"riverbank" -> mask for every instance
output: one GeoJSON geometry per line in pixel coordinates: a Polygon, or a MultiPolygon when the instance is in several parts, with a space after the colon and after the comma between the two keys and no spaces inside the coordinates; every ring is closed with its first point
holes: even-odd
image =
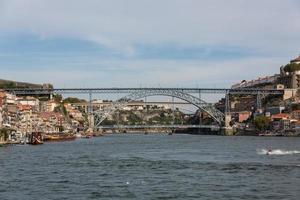
{"type": "Polygon", "coordinates": [[[236,131],[235,135],[240,136],[260,136],[277,137],[300,137],[300,132],[291,131],[289,130],[276,131],[272,131],[266,130],[268,131],[249,130],[240,129],[236,131]]]}
{"type": "MultiPolygon", "coordinates": [[[[71,142],[81,138],[89,138],[106,136],[111,135],[124,134],[124,135],[128,134],[149,135],[147,134],[153,135],[160,134],[171,135],[175,134],[198,135],[209,135],[230,136],[234,137],[235,136],[244,136],[267,137],[300,137],[300,133],[288,132],[289,131],[283,132],[273,132],[267,131],[263,132],[255,131],[249,131],[241,130],[237,131],[233,134],[229,135],[221,134],[223,133],[209,132],[187,132],[167,131],[149,130],[145,131],[137,130],[128,130],[124,131],[111,131],[101,132],[91,133],[87,133],[80,135],[80,137],[77,135],[57,135],[59,134],[45,135],[43,137],[43,142],[60,142],[69,141],[71,142]]],[[[11,145],[25,144],[24,143],[24,141],[1,141],[0,143],[0,147],[11,145]]]]}

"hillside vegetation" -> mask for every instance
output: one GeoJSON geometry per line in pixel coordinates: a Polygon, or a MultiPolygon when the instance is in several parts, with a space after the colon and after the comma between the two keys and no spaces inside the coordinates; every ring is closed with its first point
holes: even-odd
{"type": "Polygon", "coordinates": [[[40,84],[27,83],[25,82],[19,82],[15,81],[7,80],[0,79],[0,89],[4,89],[19,88],[41,88],[44,86],[40,84]]]}

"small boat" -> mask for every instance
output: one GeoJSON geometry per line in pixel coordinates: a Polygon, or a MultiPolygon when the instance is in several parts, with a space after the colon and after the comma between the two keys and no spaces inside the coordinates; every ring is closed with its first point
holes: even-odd
{"type": "Polygon", "coordinates": [[[270,148],[266,153],[266,155],[270,155],[272,152],[272,150],[270,148]]]}
{"type": "Polygon", "coordinates": [[[90,139],[92,136],[93,135],[86,135],[82,136],[82,138],[90,139]]]}
{"type": "Polygon", "coordinates": [[[43,140],[41,132],[32,132],[32,133],[29,139],[29,144],[34,145],[38,145],[43,144],[43,140]]]}
{"type": "Polygon", "coordinates": [[[44,135],[44,136],[43,140],[48,142],[52,142],[67,141],[75,140],[76,138],[76,136],[74,135],[58,134],[55,134],[51,135],[44,135]]]}

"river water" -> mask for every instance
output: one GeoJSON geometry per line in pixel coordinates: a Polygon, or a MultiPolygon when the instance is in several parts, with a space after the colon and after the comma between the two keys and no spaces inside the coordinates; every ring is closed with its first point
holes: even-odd
{"type": "Polygon", "coordinates": [[[170,136],[161,134],[154,135],[132,134],[108,135],[103,137],[87,139],[81,139],[71,142],[46,143],[39,146],[21,145],[0,148],[0,200],[55,199],[143,199],[294,199],[300,199],[300,138],[250,137],[237,137],[207,136],[175,134],[170,136]],[[272,149],[271,155],[266,155],[267,149],[272,149]]]}

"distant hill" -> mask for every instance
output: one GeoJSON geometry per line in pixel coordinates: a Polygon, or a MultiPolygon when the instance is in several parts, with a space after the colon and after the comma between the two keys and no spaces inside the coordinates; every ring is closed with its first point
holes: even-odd
{"type": "Polygon", "coordinates": [[[16,88],[52,88],[54,87],[50,84],[36,84],[23,82],[19,82],[10,80],[6,80],[0,79],[0,87],[1,89],[16,88]]]}

